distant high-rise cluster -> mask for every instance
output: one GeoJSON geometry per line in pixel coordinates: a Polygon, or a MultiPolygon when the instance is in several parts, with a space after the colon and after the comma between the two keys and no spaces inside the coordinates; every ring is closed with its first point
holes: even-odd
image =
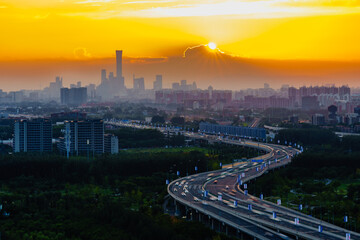
{"type": "Polygon", "coordinates": [[[180,104],[188,108],[201,108],[211,106],[217,108],[221,108],[225,105],[231,104],[232,100],[232,91],[228,90],[213,90],[211,87],[207,90],[183,90],[165,89],[160,91],[156,91],[155,96],[155,102],[159,104],[180,104]]]}
{"type": "Polygon", "coordinates": [[[172,84],[172,89],[175,90],[180,90],[185,91],[196,90],[197,88],[196,82],[193,82],[193,84],[187,84],[187,80],[181,80],[181,82],[179,83],[176,82],[172,84]]]}
{"type": "Polygon", "coordinates": [[[346,102],[350,101],[350,88],[347,86],[336,87],[334,86],[320,86],[308,87],[304,86],[299,88],[291,87],[288,90],[288,96],[290,101],[290,105],[293,107],[301,106],[305,106],[305,108],[317,108],[322,106],[326,107],[332,104],[334,104],[338,101],[346,101],[346,102]],[[318,103],[314,102],[318,100],[318,103]]]}
{"type": "Polygon", "coordinates": [[[116,53],[116,68],[117,74],[115,77],[113,72],[110,72],[108,76],[105,69],[101,69],[101,82],[99,86],[97,87],[96,92],[97,90],[97,95],[101,96],[103,100],[109,100],[113,98],[121,95],[125,93],[126,87],[125,89],[124,79],[122,71],[122,50],[117,50],[116,53]]]}

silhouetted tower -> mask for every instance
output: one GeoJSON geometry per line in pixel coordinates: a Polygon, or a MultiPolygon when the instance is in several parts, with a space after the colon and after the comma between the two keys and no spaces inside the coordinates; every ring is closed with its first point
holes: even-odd
{"type": "Polygon", "coordinates": [[[102,69],[101,72],[101,83],[103,83],[107,81],[107,77],[106,74],[107,74],[105,69],[102,69]]]}
{"type": "Polygon", "coordinates": [[[122,80],[121,79],[123,75],[122,74],[122,50],[116,50],[116,60],[117,70],[117,74],[116,72],[118,80],[122,80]]]}
{"type": "Polygon", "coordinates": [[[115,84],[112,86],[114,87],[116,91],[118,91],[125,88],[124,79],[122,71],[122,50],[116,50],[116,60],[117,74],[116,78],[117,80],[115,84]]]}

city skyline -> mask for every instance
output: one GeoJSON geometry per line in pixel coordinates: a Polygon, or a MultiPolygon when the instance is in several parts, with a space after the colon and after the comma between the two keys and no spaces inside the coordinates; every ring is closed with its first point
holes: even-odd
{"type": "Polygon", "coordinates": [[[101,60],[61,61],[49,60],[1,63],[0,68],[0,80],[4,85],[3,90],[10,91],[44,89],[55,76],[63,76],[65,86],[80,81],[85,85],[92,84],[100,85],[101,81],[101,70],[105,69],[109,72],[114,72],[114,76],[121,86],[129,87],[133,85],[132,80],[134,75],[145,78],[145,89],[151,89],[152,84],[158,74],[163,75],[165,88],[169,88],[173,82],[180,81],[184,79],[190,82],[196,81],[200,88],[206,88],[210,85],[218,89],[234,89],[259,88],[266,82],[279,89],[284,83],[295,87],[315,85],[335,84],[340,81],[352,87],[358,87],[358,77],[360,73],[360,62],[332,61],[286,60],[249,59],[223,52],[220,48],[211,49],[207,43],[185,49],[181,56],[169,58],[136,58],[122,57],[121,69],[116,64],[116,55],[112,58],[105,59],[105,63],[101,60]],[[24,64],[23,71],[17,71],[19,65],[24,64]],[[118,70],[122,76],[120,80],[116,74],[118,70]]]}

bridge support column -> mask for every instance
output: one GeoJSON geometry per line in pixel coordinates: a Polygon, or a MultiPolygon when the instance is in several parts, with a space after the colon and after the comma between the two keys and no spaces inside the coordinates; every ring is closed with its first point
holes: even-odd
{"type": "Polygon", "coordinates": [[[174,199],[175,212],[175,216],[178,216],[178,208],[176,200],[174,199]]]}
{"type": "Polygon", "coordinates": [[[240,234],[240,240],[244,240],[244,235],[242,231],[238,230],[238,231],[240,234]]]}
{"type": "Polygon", "coordinates": [[[228,226],[226,224],[225,229],[225,233],[227,237],[228,235],[228,226]]]}
{"type": "Polygon", "coordinates": [[[214,219],[211,219],[211,229],[214,230],[214,219]]]}

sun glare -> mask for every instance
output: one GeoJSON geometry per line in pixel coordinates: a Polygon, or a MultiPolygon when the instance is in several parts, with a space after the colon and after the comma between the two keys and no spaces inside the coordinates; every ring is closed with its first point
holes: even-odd
{"type": "Polygon", "coordinates": [[[217,47],[215,43],[211,42],[209,44],[208,42],[208,46],[211,50],[215,50],[217,47]]]}

